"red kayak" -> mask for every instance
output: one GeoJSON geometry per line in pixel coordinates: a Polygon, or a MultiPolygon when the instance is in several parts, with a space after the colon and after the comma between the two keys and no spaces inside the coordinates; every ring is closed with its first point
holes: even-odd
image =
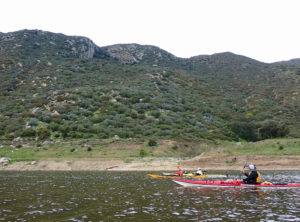
{"type": "Polygon", "coordinates": [[[239,181],[235,180],[215,181],[205,181],[191,180],[177,179],[173,179],[173,181],[183,186],[190,186],[209,187],[236,187],[249,188],[253,187],[272,188],[300,188],[300,183],[275,183],[265,182],[258,184],[245,184],[239,181]]]}

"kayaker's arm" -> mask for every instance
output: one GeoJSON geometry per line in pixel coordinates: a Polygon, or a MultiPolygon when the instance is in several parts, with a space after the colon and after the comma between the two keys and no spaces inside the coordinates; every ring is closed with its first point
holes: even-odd
{"type": "Polygon", "coordinates": [[[241,169],[241,173],[248,177],[249,175],[250,174],[246,173],[244,169],[241,169]]]}

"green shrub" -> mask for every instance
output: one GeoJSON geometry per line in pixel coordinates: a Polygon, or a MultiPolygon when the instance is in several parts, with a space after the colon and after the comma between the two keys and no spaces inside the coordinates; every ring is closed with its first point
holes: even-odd
{"type": "Polygon", "coordinates": [[[141,148],[139,153],[140,157],[143,157],[147,155],[147,154],[145,150],[146,149],[141,148]]]}
{"type": "Polygon", "coordinates": [[[38,120],[36,118],[32,118],[29,123],[30,126],[37,126],[38,124],[38,120]]]}
{"type": "Polygon", "coordinates": [[[55,116],[51,116],[49,121],[52,122],[59,124],[61,124],[61,123],[63,119],[64,118],[60,115],[53,115],[55,116]]]}
{"type": "Polygon", "coordinates": [[[178,150],[178,146],[177,145],[173,145],[175,146],[172,146],[173,151],[174,150],[178,150]]]}
{"type": "Polygon", "coordinates": [[[151,139],[148,141],[148,145],[152,147],[157,145],[157,141],[153,139],[151,139]]]}
{"type": "Polygon", "coordinates": [[[130,115],[132,119],[136,119],[138,117],[137,113],[133,112],[130,114],[130,115]]]}
{"type": "Polygon", "coordinates": [[[153,111],[149,114],[156,118],[159,118],[161,114],[159,111],[153,111]]]}
{"type": "Polygon", "coordinates": [[[4,137],[9,140],[12,140],[16,137],[12,134],[8,134],[4,137]]]}
{"type": "Polygon", "coordinates": [[[58,131],[59,127],[59,126],[60,125],[55,122],[51,122],[49,126],[49,127],[53,132],[58,131]]]}
{"type": "Polygon", "coordinates": [[[31,128],[28,128],[24,130],[22,134],[23,137],[32,137],[36,136],[36,131],[35,130],[31,128]]]}
{"type": "Polygon", "coordinates": [[[44,140],[50,137],[51,135],[50,131],[48,129],[42,128],[38,130],[37,133],[38,137],[40,140],[44,140]]]}
{"type": "Polygon", "coordinates": [[[64,138],[68,136],[70,131],[70,127],[65,125],[63,125],[59,127],[59,132],[61,132],[63,137],[64,137],[64,138]]]}
{"type": "Polygon", "coordinates": [[[70,137],[73,138],[82,138],[83,136],[83,134],[75,131],[71,131],[69,134],[70,137]]]}

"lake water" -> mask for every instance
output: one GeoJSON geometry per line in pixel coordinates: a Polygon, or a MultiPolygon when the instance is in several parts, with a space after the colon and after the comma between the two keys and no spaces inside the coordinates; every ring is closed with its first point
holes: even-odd
{"type": "MultiPolygon", "coordinates": [[[[194,187],[188,188],[181,187],[167,178],[150,178],[145,175],[152,172],[0,172],[0,221],[134,221],[300,221],[300,189],[257,189],[251,188],[247,189],[235,188],[198,188],[194,187]]],[[[280,172],[262,172],[263,180],[289,182],[300,182],[300,171],[284,171],[280,172]]],[[[237,178],[238,174],[231,176],[237,178]]]]}

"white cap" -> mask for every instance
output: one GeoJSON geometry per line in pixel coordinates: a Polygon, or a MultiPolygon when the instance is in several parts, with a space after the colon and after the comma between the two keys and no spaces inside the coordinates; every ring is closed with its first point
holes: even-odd
{"type": "Polygon", "coordinates": [[[256,169],[257,168],[253,165],[251,164],[248,166],[251,171],[255,171],[256,169]]]}

